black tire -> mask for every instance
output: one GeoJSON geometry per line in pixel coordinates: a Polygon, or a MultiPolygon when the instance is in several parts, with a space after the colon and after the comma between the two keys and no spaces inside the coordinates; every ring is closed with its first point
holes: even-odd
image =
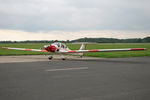
{"type": "Polygon", "coordinates": [[[50,60],[52,60],[53,57],[51,56],[47,58],[50,60]]]}
{"type": "Polygon", "coordinates": [[[66,58],[62,58],[62,60],[66,60],[66,58]]]}

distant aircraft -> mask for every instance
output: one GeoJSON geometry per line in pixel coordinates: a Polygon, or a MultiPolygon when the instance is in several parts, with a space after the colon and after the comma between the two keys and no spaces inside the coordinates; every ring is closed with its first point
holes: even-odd
{"type": "MultiPolygon", "coordinates": [[[[1,48],[6,49],[10,49],[19,50],[32,51],[47,52],[57,53],[62,54],[70,53],[70,54],[74,53],[78,53],[80,56],[81,57],[82,57],[84,52],[108,52],[123,51],[137,51],[146,50],[146,48],[131,48],[117,49],[98,49],[90,50],[86,50],[86,48],[85,44],[82,44],[79,50],[70,50],[65,44],[58,42],[54,42],[56,43],[53,43],[49,45],[44,45],[44,47],[40,49],[32,49],[18,48],[4,47],[1,48]]],[[[47,58],[50,60],[54,57],[51,55],[47,58]]],[[[66,57],[64,56],[62,56],[62,60],[66,60],[66,57]]]]}

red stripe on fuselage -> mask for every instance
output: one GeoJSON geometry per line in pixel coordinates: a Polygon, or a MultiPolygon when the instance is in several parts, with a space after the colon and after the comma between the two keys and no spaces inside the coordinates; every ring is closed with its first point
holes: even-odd
{"type": "Polygon", "coordinates": [[[135,51],[142,50],[146,50],[143,48],[132,48],[131,51],[135,51]]]}
{"type": "Polygon", "coordinates": [[[98,52],[100,50],[88,50],[88,52],[98,52]]]}

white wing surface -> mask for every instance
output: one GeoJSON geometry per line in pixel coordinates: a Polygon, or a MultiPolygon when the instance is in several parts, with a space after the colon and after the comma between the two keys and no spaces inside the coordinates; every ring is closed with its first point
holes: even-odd
{"type": "Polygon", "coordinates": [[[102,49],[88,50],[75,50],[71,51],[73,50],[69,51],[62,51],[62,53],[78,53],[91,52],[111,52],[124,51],[139,51],[146,50],[146,48],[126,48],[122,49],[102,49]]]}
{"type": "Polygon", "coordinates": [[[49,52],[47,50],[35,49],[31,49],[21,48],[17,48],[5,47],[1,47],[4,49],[9,49],[18,50],[31,51],[46,52],[49,52]]]}

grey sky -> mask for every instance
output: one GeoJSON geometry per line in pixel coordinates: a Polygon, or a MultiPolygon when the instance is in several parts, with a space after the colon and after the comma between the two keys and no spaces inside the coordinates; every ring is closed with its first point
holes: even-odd
{"type": "Polygon", "coordinates": [[[149,3],[150,5],[150,0],[0,0],[0,29],[3,30],[20,30],[30,32],[37,32],[66,31],[72,32],[81,31],[86,31],[90,30],[99,31],[105,30],[118,31],[125,31],[144,32],[148,33],[150,36],[150,12],[150,8],[149,3]]]}
{"type": "Polygon", "coordinates": [[[0,29],[13,29],[17,30],[34,31],[42,31],[63,30],[68,31],[89,30],[139,30],[150,31],[150,15],[149,10],[150,12],[150,5],[149,7],[150,1],[148,0],[0,0],[0,29]]]}

